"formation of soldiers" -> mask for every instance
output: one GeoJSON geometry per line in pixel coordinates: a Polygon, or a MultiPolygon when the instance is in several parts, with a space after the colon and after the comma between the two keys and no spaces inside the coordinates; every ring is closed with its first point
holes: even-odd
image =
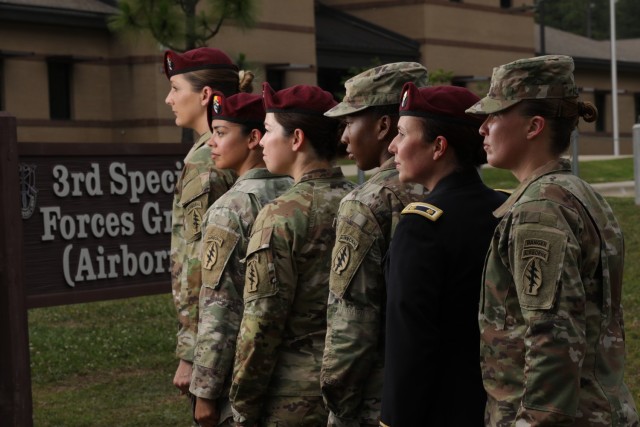
{"type": "Polygon", "coordinates": [[[194,422],[201,426],[543,426],[638,426],[637,409],[623,381],[624,334],[620,302],[623,253],[622,233],[608,203],[575,175],[560,157],[579,118],[595,120],[596,108],[577,99],[572,58],[560,56],[529,58],[495,68],[489,93],[483,100],[463,87],[429,86],[427,69],[419,63],[392,63],[370,69],[348,80],[342,103],[317,86],[299,85],[275,92],[266,82],[261,95],[249,94],[253,74],[239,70],[222,50],[200,47],[183,54],[166,51],[164,65],[172,86],[166,101],[176,115],[176,125],[195,130],[200,136],[187,155],[174,199],[171,250],[173,295],[180,324],[176,354],[180,361],[173,383],[192,399],[194,422]],[[476,169],[485,162],[511,170],[522,183],[511,196],[485,187],[476,169]],[[365,183],[356,188],[334,164],[341,141],[360,170],[378,169],[365,183]]]}

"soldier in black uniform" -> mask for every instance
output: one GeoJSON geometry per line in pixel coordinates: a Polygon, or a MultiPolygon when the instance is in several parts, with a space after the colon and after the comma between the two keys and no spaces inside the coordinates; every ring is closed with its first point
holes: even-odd
{"type": "Polygon", "coordinates": [[[483,263],[497,220],[491,213],[506,200],[507,195],[487,188],[482,182],[476,168],[487,161],[482,138],[478,134],[480,121],[464,111],[480,99],[466,89],[450,86],[418,88],[410,82],[403,86],[400,111],[399,133],[389,147],[395,158],[401,181],[421,183],[431,192],[423,202],[412,203],[405,208],[390,247],[385,266],[387,289],[385,364],[381,421],[380,426],[482,426],[486,395],[483,388],[479,362],[479,332],[477,318],[483,263]]]}

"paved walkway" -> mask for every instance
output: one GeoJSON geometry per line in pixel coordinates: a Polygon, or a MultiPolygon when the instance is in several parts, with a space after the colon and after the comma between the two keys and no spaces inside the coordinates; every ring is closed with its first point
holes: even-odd
{"type": "MultiPolygon", "coordinates": [[[[635,197],[635,185],[634,181],[624,181],[620,182],[591,184],[598,192],[604,196],[611,197],[635,197]]],[[[602,160],[618,158],[633,157],[630,155],[623,155],[619,156],[607,155],[580,155],[580,161],[602,160]]],[[[352,164],[348,165],[341,165],[343,172],[346,176],[353,176],[357,175],[358,171],[357,167],[352,164]]],[[[368,177],[374,174],[378,169],[373,169],[366,172],[364,176],[368,177]]],[[[492,166],[484,166],[488,168],[492,166]]]]}

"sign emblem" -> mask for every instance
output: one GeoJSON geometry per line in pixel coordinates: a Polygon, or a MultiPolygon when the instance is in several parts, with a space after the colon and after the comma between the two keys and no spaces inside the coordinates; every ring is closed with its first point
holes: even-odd
{"type": "Polygon", "coordinates": [[[336,254],[333,259],[332,268],[337,274],[341,274],[347,267],[349,263],[351,254],[350,253],[349,244],[343,244],[338,250],[336,254]]]}
{"type": "Polygon", "coordinates": [[[547,262],[549,255],[549,242],[543,239],[532,238],[530,239],[525,239],[522,254],[522,259],[524,260],[529,259],[523,273],[523,279],[524,293],[528,295],[535,296],[539,295],[539,290],[543,283],[543,278],[541,262],[547,262]]]}
{"type": "Polygon", "coordinates": [[[223,239],[216,237],[210,241],[210,243],[205,252],[203,267],[210,271],[215,264],[217,260],[220,246],[224,245],[223,244],[223,239]]]}
{"type": "Polygon", "coordinates": [[[257,269],[257,258],[254,258],[248,263],[246,271],[246,275],[248,288],[248,292],[253,293],[257,292],[258,288],[259,279],[257,269]]]}
{"type": "Polygon", "coordinates": [[[19,168],[21,199],[21,212],[23,220],[31,217],[34,213],[36,204],[38,191],[35,186],[35,175],[36,165],[28,165],[20,162],[19,168]]]}

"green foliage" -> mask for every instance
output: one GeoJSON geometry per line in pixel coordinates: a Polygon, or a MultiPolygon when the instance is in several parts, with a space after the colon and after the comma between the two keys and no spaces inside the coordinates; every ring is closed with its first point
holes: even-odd
{"type": "Polygon", "coordinates": [[[443,84],[451,84],[452,77],[456,74],[452,71],[446,71],[441,68],[434,70],[429,70],[429,75],[428,77],[430,84],[434,85],[443,84]]]}
{"type": "MultiPolygon", "coordinates": [[[[586,181],[592,184],[606,182],[612,182],[629,181],[634,180],[633,157],[617,159],[590,161],[583,161],[579,162],[579,176],[586,181]]],[[[517,187],[518,182],[511,172],[507,170],[488,167],[482,168],[482,177],[485,183],[491,188],[512,189],[517,187]]]]}
{"type": "Polygon", "coordinates": [[[148,31],[154,39],[166,47],[181,52],[206,45],[208,40],[216,36],[225,20],[232,20],[241,28],[251,28],[255,23],[257,2],[253,0],[120,0],[118,4],[119,13],[109,18],[109,27],[113,32],[148,31]]]}
{"type": "MultiPolygon", "coordinates": [[[[536,11],[536,22],[541,23],[541,1],[544,1],[544,24],[559,29],[598,40],[608,40],[610,36],[610,0],[538,0],[536,11]]],[[[640,2],[636,0],[616,0],[616,35],[619,39],[640,37],[640,2]]]]}

